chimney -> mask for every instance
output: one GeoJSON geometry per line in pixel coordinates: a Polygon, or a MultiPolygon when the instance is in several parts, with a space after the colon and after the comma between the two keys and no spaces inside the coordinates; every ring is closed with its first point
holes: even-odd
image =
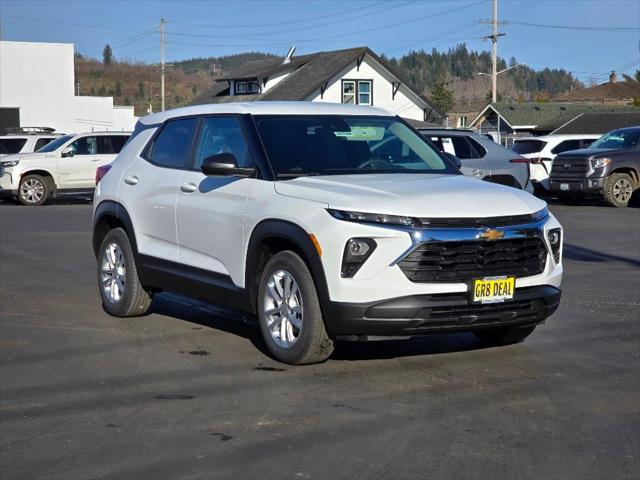
{"type": "Polygon", "coordinates": [[[615,71],[612,71],[609,77],[609,83],[616,83],[617,81],[617,76],[615,71]]]}
{"type": "Polygon", "coordinates": [[[296,49],[296,47],[295,46],[291,46],[287,54],[282,63],[283,65],[285,64],[289,64],[296,49]]]}

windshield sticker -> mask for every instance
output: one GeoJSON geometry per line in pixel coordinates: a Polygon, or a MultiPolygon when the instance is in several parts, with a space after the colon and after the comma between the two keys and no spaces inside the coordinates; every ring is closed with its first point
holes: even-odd
{"type": "Polygon", "coordinates": [[[378,141],[383,139],[385,127],[370,127],[350,127],[350,131],[335,131],[333,132],[336,137],[343,138],[352,141],[378,141]]]}

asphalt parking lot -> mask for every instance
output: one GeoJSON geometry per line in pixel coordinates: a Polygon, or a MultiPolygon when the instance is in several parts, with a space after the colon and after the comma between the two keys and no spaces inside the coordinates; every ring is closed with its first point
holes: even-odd
{"type": "Polygon", "coordinates": [[[598,205],[571,207],[556,205],[551,207],[566,229],[564,293],[560,309],[522,345],[485,349],[468,334],[427,337],[406,341],[340,345],[331,360],[321,365],[292,367],[272,361],[264,352],[256,328],[242,323],[233,311],[172,295],[158,294],[148,317],[115,319],[102,312],[95,284],[95,262],[90,246],[91,206],[81,199],[35,208],[0,203],[0,475],[2,479],[175,478],[440,478],[607,479],[640,477],[640,208],[614,209],[598,205]]]}

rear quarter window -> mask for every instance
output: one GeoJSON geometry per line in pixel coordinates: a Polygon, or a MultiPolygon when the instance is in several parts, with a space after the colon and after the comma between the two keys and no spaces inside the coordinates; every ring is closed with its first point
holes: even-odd
{"type": "Polygon", "coordinates": [[[5,138],[0,140],[0,154],[12,154],[19,153],[23,147],[26,143],[27,139],[17,138],[5,138]]]}
{"type": "Polygon", "coordinates": [[[539,140],[516,140],[511,150],[519,154],[530,154],[537,153],[541,152],[544,148],[546,146],[547,142],[539,140]]]}

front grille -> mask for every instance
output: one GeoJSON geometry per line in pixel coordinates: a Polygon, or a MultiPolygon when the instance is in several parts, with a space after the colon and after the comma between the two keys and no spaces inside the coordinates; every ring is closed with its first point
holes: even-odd
{"type": "Polygon", "coordinates": [[[534,315],[532,300],[523,300],[506,303],[496,304],[481,304],[461,306],[448,306],[429,308],[427,312],[421,312],[421,317],[426,313],[428,319],[436,321],[466,319],[473,320],[482,319],[507,317],[521,317],[528,314],[534,315]]]}
{"type": "Polygon", "coordinates": [[[478,218],[418,218],[424,228],[473,228],[489,226],[491,227],[506,226],[521,225],[538,222],[542,219],[536,213],[532,214],[527,214],[496,217],[478,218]]]}
{"type": "Polygon", "coordinates": [[[397,264],[410,281],[420,283],[454,283],[465,282],[475,278],[502,275],[526,277],[543,273],[546,263],[547,252],[541,239],[533,237],[506,239],[492,241],[483,240],[426,242],[421,244],[401,261],[397,264]]]}
{"type": "Polygon", "coordinates": [[[550,178],[555,181],[570,180],[577,180],[584,179],[589,169],[588,159],[573,159],[569,158],[565,159],[556,157],[553,163],[550,178]]]}

